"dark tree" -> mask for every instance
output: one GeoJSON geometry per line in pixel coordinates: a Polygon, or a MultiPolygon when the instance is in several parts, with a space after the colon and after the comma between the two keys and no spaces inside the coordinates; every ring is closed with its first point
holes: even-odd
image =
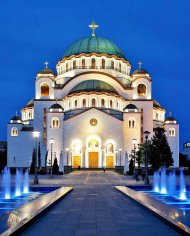
{"type": "Polygon", "coordinates": [[[133,159],[131,159],[129,165],[129,174],[133,174],[134,170],[134,163],[133,159]]]}
{"type": "Polygon", "coordinates": [[[48,149],[45,156],[45,167],[47,167],[47,161],[48,153],[48,149]]]}
{"type": "Polygon", "coordinates": [[[5,148],[5,151],[0,152],[0,173],[1,173],[4,167],[7,166],[7,148],[5,148]]]}
{"type": "Polygon", "coordinates": [[[57,162],[57,158],[55,157],[53,165],[53,174],[58,174],[59,170],[59,167],[57,162]]]}
{"type": "Polygon", "coordinates": [[[179,153],[179,166],[182,167],[189,167],[190,169],[190,160],[188,160],[188,155],[182,154],[184,153],[179,153]]]}
{"type": "Polygon", "coordinates": [[[165,165],[167,167],[171,166],[173,163],[172,153],[165,134],[165,130],[162,128],[159,127],[155,129],[153,138],[151,140],[151,145],[149,145],[148,155],[149,157],[149,161],[152,166],[152,167],[154,170],[158,170],[161,166],[165,165]]]}
{"type": "Polygon", "coordinates": [[[138,149],[136,153],[136,161],[138,165],[138,169],[140,172],[141,166],[142,162],[143,164],[144,156],[144,151],[145,149],[143,144],[138,144],[138,149]]]}
{"type": "Polygon", "coordinates": [[[34,174],[35,172],[35,167],[36,159],[36,155],[35,148],[33,148],[32,159],[32,160],[30,168],[30,174],[34,174]]]}
{"type": "Polygon", "coordinates": [[[38,148],[38,167],[40,170],[41,166],[41,152],[40,147],[40,143],[39,141],[38,148]]]}

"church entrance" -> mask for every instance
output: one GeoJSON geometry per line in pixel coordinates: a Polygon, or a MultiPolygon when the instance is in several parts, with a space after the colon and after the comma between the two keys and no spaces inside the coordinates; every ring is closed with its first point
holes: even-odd
{"type": "Polygon", "coordinates": [[[114,157],[112,156],[106,156],[106,168],[114,168],[114,157]]]}
{"type": "Polygon", "coordinates": [[[89,152],[89,168],[98,168],[98,152],[89,152]]]}

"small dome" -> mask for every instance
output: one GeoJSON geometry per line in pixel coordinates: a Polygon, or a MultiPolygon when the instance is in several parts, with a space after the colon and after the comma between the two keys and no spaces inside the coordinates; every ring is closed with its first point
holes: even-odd
{"type": "Polygon", "coordinates": [[[63,111],[63,108],[60,104],[56,103],[54,104],[49,108],[52,109],[62,109],[63,111]]]}
{"type": "Polygon", "coordinates": [[[51,69],[47,68],[45,68],[43,69],[37,73],[46,74],[53,74],[54,76],[54,73],[51,69]]]}
{"type": "Polygon", "coordinates": [[[17,115],[13,117],[12,116],[11,120],[16,121],[20,120],[21,122],[21,118],[17,115]]]}
{"type": "Polygon", "coordinates": [[[174,117],[170,116],[166,118],[165,121],[176,121],[176,119],[174,117]]]}
{"type": "Polygon", "coordinates": [[[123,110],[123,111],[128,110],[137,110],[138,108],[133,104],[130,104],[126,105],[126,106],[123,110]]]}
{"type": "Polygon", "coordinates": [[[134,74],[143,73],[147,74],[149,72],[147,71],[146,70],[142,68],[139,68],[137,69],[132,73],[134,74]]]}
{"type": "Polygon", "coordinates": [[[27,103],[26,107],[33,107],[34,106],[34,102],[33,99],[31,100],[27,103]]]}
{"type": "Polygon", "coordinates": [[[87,92],[107,92],[117,94],[119,93],[109,84],[103,81],[97,80],[86,80],[88,81],[84,81],[80,83],[75,86],[74,87],[69,93],[69,95],[74,93],[87,92]]]}
{"type": "Polygon", "coordinates": [[[114,55],[120,58],[125,58],[124,54],[121,51],[114,43],[107,39],[101,37],[93,36],[88,36],[90,37],[85,37],[78,40],[71,44],[65,52],[63,56],[63,58],[66,57],[68,57],[72,55],[78,55],[82,53],[88,53],[86,54],[93,53],[97,53],[99,54],[104,53],[110,55],[114,55]]]}

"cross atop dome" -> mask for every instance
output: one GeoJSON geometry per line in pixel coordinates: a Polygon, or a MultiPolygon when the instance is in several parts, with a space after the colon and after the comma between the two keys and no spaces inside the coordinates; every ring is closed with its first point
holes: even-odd
{"type": "Polygon", "coordinates": [[[44,68],[48,69],[48,65],[49,63],[47,61],[44,63],[46,67],[44,68]]]}
{"type": "Polygon", "coordinates": [[[143,68],[142,67],[142,62],[140,61],[139,63],[138,61],[139,69],[143,68]]]}
{"type": "Polygon", "coordinates": [[[93,21],[89,26],[90,29],[91,27],[92,31],[92,36],[95,36],[95,31],[97,27],[98,29],[99,25],[96,24],[94,20],[93,21]]]}

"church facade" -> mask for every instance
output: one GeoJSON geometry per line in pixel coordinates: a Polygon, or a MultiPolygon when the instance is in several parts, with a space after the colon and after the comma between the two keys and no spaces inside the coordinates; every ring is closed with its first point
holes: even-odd
{"type": "Polygon", "coordinates": [[[17,115],[12,118],[9,122],[7,131],[8,147],[8,167],[30,167],[32,158],[32,154],[34,143],[33,131],[39,131],[39,136],[37,142],[40,143],[41,155],[41,165],[45,166],[47,161],[49,161],[53,152],[53,159],[57,156],[58,162],[61,154],[63,157],[65,166],[81,167],[86,168],[115,168],[115,166],[124,166],[126,153],[130,154],[134,147],[134,139],[136,144],[144,143],[145,139],[143,132],[147,130],[150,132],[149,139],[153,136],[155,127],[164,127],[169,144],[173,153],[174,167],[179,167],[179,126],[175,119],[170,116],[165,120],[165,109],[152,97],[152,80],[150,75],[139,63],[139,68],[132,72],[130,63],[122,52],[114,43],[107,39],[97,36],[93,33],[91,36],[80,39],[70,45],[56,65],[56,74],[48,68],[47,63],[45,68],[37,74],[35,82],[35,98],[30,101],[21,111],[21,118],[17,115]]]}

